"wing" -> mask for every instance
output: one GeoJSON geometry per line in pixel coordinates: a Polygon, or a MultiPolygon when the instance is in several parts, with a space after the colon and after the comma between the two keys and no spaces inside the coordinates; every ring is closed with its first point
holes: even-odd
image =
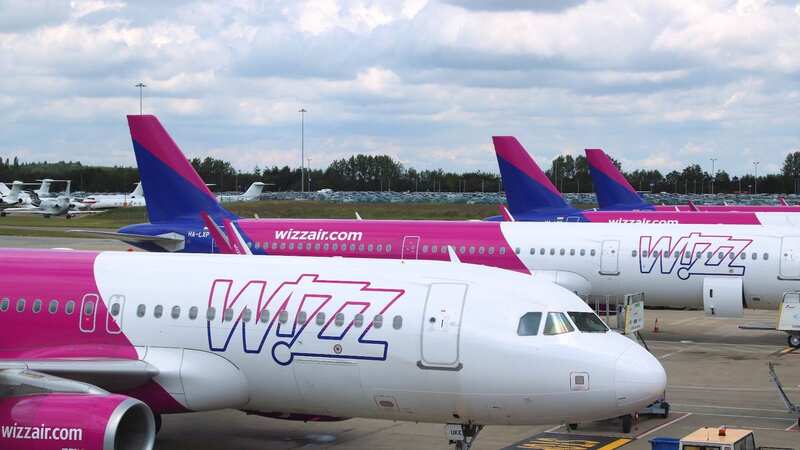
{"type": "Polygon", "coordinates": [[[114,238],[127,243],[135,245],[141,243],[151,243],[156,244],[168,251],[172,252],[182,250],[185,243],[185,237],[177,233],[168,233],[154,236],[148,235],[134,234],[106,231],[79,229],[66,230],[69,233],[78,233],[108,238],[114,238]]]}
{"type": "Polygon", "coordinates": [[[113,391],[122,391],[142,386],[159,374],[158,369],[145,361],[116,359],[90,359],[84,360],[71,359],[67,360],[0,360],[0,396],[43,391],[56,392],[98,393],[106,390],[113,391]]]}

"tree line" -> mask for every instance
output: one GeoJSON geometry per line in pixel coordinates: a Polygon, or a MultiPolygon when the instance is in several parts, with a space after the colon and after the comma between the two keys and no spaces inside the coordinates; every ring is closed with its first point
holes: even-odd
{"type": "MultiPolygon", "coordinates": [[[[357,191],[497,192],[503,189],[498,174],[478,171],[460,173],[441,170],[418,170],[404,165],[387,155],[366,155],[360,154],[344,159],[335,160],[326,169],[310,169],[306,171],[304,190],[327,189],[357,191]]],[[[664,174],[660,171],[637,169],[623,174],[638,191],[683,193],[708,193],[712,190],[717,193],[753,192],[764,193],[797,193],[800,188],[800,151],[787,154],[780,173],[759,175],[757,181],[753,175],[731,176],[724,170],[715,171],[713,175],[696,164],[689,165],[680,171],[674,170],[664,174]]],[[[92,166],[73,161],[45,162],[21,162],[16,158],[0,158],[0,181],[10,182],[16,180],[31,182],[42,178],[71,179],[73,191],[100,192],[127,192],[139,180],[137,168],[118,166],[92,166]]],[[[287,191],[301,191],[301,170],[287,166],[257,167],[250,171],[237,171],[228,161],[208,157],[191,159],[191,163],[203,179],[217,191],[242,191],[255,181],[271,183],[270,190],[287,191]]],[[[562,192],[593,192],[586,156],[561,155],[552,161],[546,174],[562,192]]],[[[621,169],[619,162],[613,162],[621,169]]]]}

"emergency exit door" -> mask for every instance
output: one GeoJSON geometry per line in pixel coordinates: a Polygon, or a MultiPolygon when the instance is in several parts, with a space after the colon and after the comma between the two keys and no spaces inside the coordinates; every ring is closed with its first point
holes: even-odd
{"type": "Polygon", "coordinates": [[[607,275],[619,275],[619,250],[620,242],[615,240],[602,241],[600,270],[600,274],[607,275]]]}
{"type": "Polygon", "coordinates": [[[781,241],[780,278],[783,279],[800,279],[800,237],[784,237],[781,241]]]}
{"type": "Polygon", "coordinates": [[[448,283],[437,283],[430,286],[424,313],[422,329],[421,368],[430,368],[456,370],[460,369],[459,352],[459,340],[463,306],[467,288],[466,284],[448,283]]]}
{"type": "Polygon", "coordinates": [[[405,236],[403,240],[401,259],[418,259],[418,255],[420,236],[405,236]]]}

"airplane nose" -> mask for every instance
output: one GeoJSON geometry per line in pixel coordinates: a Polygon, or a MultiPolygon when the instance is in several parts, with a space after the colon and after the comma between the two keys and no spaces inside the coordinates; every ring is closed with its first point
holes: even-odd
{"type": "Polygon", "coordinates": [[[615,385],[618,407],[625,407],[634,410],[644,407],[661,398],[666,388],[666,373],[660,362],[651,354],[639,345],[633,344],[618,358],[615,371],[615,385]]]}

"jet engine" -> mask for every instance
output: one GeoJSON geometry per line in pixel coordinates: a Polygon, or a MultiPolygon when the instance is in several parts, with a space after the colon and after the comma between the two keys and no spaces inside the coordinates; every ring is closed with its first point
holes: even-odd
{"type": "Polygon", "coordinates": [[[155,424],[153,415],[149,407],[140,401],[123,395],[105,394],[48,393],[8,397],[0,400],[0,448],[12,448],[18,450],[43,450],[73,448],[87,450],[152,450],[155,439],[155,424]]]}

